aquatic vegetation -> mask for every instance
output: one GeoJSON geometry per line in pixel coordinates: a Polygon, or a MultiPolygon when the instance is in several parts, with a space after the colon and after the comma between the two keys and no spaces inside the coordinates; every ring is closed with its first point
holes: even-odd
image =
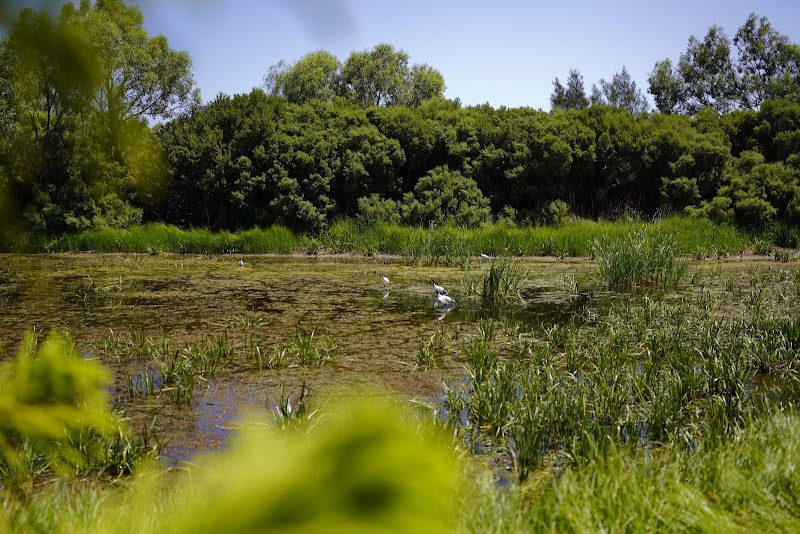
{"type": "Polygon", "coordinates": [[[191,401],[193,394],[196,374],[189,361],[185,355],[181,355],[179,351],[162,359],[154,355],[153,358],[156,364],[162,380],[162,387],[159,393],[167,393],[174,403],[178,405],[188,405],[191,401]]]}
{"type": "MultiPolygon", "coordinates": [[[[118,409],[134,410],[136,426],[158,414],[145,439],[137,432],[117,441],[111,431],[104,442],[73,433],[70,444],[94,459],[79,470],[96,489],[96,494],[35,488],[25,505],[8,501],[6,517],[16,525],[52,527],[62,516],[93,527],[115,500],[108,487],[93,481],[129,475],[129,456],[150,455],[174,434],[185,444],[187,436],[169,428],[173,419],[216,416],[226,400],[256,407],[256,425],[288,430],[263,439],[281,443],[299,433],[308,444],[328,416],[321,413],[346,381],[382,381],[436,413],[438,430],[449,434],[444,450],[456,446],[477,456],[464,454],[470,479],[455,484],[463,500],[449,527],[484,531],[511,525],[524,529],[589,528],[593,516],[603,529],[626,521],[650,530],[669,530],[659,518],[671,506],[683,507],[681,490],[704,502],[712,525],[752,524],[734,508],[736,484],[725,479],[716,460],[752,433],[779,446],[791,445],[791,438],[761,432],[777,411],[791,418],[800,399],[797,352],[800,348],[800,269],[775,264],[771,259],[700,263],[674,292],[603,291],[592,262],[512,261],[535,271],[536,291],[520,306],[493,306],[493,302],[461,297],[465,305],[439,322],[429,311],[430,275],[398,258],[391,267],[377,266],[383,259],[286,259],[258,258],[238,269],[235,257],[95,256],[59,259],[78,273],[67,279],[78,282],[85,276],[80,262],[91,262],[94,281],[123,275],[122,306],[89,300],[89,307],[71,293],[62,300],[63,323],[73,325],[73,339],[62,342],[90,360],[99,359],[114,368],[115,381],[109,388],[118,409]],[[393,281],[392,297],[381,300],[377,273],[386,270],[393,281]],[[300,385],[304,380],[321,397],[325,401],[318,410],[300,385]],[[340,367],[318,368],[341,351],[348,355],[340,367]],[[200,283],[171,281],[191,267],[200,283]],[[630,499],[636,514],[614,504],[621,498],[630,499]],[[161,334],[153,333],[152,311],[158,312],[161,334]],[[192,308],[202,292],[212,305],[192,308]],[[140,281],[169,277],[170,283],[140,281]]],[[[21,445],[19,480],[51,479],[54,472],[30,444],[21,445]]],[[[472,260],[463,273],[453,266],[436,269],[454,290],[469,274],[487,272],[495,259],[472,260]]],[[[167,510],[173,490],[180,493],[181,481],[168,481],[159,510],[167,510]]],[[[36,315],[30,322],[43,325],[32,343],[41,345],[49,324],[36,315]]],[[[779,499],[784,487],[765,484],[759,491],[779,499]]],[[[216,431],[233,416],[224,414],[212,422],[216,431]]],[[[679,525],[700,525],[676,512],[679,525]]],[[[776,484],[781,481],[767,471],[756,474],[776,484]]],[[[73,292],[76,284],[46,284],[73,292]]],[[[782,432],[791,432],[792,424],[775,422],[782,432]]],[[[768,507],[749,511],[768,519],[768,507]]],[[[736,468],[752,474],[743,459],[736,468]]],[[[167,520],[153,512],[151,524],[167,520]]],[[[793,526],[788,514],[777,519],[793,526]]],[[[133,489],[136,477],[124,482],[133,489]]]]}
{"type": "Polygon", "coordinates": [[[0,443],[0,478],[6,487],[26,492],[32,490],[34,481],[41,476],[73,476],[89,472],[115,475],[147,455],[139,449],[131,450],[126,461],[122,462],[119,453],[121,441],[125,440],[134,447],[135,440],[128,434],[123,420],[111,411],[109,399],[103,388],[109,381],[108,371],[95,362],[82,360],[71,342],[57,333],[52,333],[41,344],[30,334],[26,335],[16,360],[5,363],[0,374],[0,443]]]}
{"type": "Polygon", "coordinates": [[[487,271],[484,272],[483,278],[483,282],[480,294],[481,298],[496,302],[521,302],[521,290],[527,279],[527,273],[514,262],[507,258],[502,258],[491,263],[487,271]]]}
{"type": "Polygon", "coordinates": [[[320,365],[331,361],[334,357],[338,349],[338,347],[331,336],[325,333],[318,333],[314,328],[312,324],[308,329],[302,325],[297,325],[294,336],[288,339],[284,348],[288,351],[289,356],[294,358],[301,365],[320,365]]]}
{"type": "Polygon", "coordinates": [[[261,371],[280,368],[286,366],[288,362],[287,354],[288,348],[285,343],[268,344],[262,335],[257,333],[250,333],[246,335],[244,343],[244,354],[249,367],[257,371],[261,371]]]}
{"type": "Polygon", "coordinates": [[[686,272],[688,262],[677,257],[678,251],[674,236],[658,232],[647,232],[641,229],[619,237],[606,236],[595,241],[593,253],[599,260],[600,274],[610,289],[622,290],[638,287],[668,288],[676,286],[686,272]]]}
{"type": "Polygon", "coordinates": [[[416,360],[416,367],[436,367],[438,358],[445,352],[447,345],[447,338],[442,325],[427,339],[420,340],[419,349],[416,360]]]}
{"type": "Polygon", "coordinates": [[[314,419],[318,412],[317,410],[310,411],[309,406],[310,392],[304,381],[301,387],[300,393],[294,405],[292,406],[291,397],[285,393],[285,385],[281,384],[279,388],[279,397],[276,405],[272,407],[274,421],[278,427],[284,430],[297,430],[305,432],[309,430],[314,419]]]}

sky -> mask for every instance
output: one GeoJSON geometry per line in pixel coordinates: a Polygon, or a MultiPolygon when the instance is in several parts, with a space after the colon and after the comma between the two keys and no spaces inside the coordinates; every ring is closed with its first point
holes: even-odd
{"type": "Polygon", "coordinates": [[[531,107],[549,111],[554,78],[565,83],[570,69],[581,71],[587,93],[603,78],[608,81],[625,66],[640,90],[647,94],[647,78],[656,62],[670,57],[674,63],[686,49],[691,34],[702,39],[711,25],[720,25],[731,39],[751,12],[767,17],[775,29],[800,44],[800,3],[795,0],[727,0],[607,1],[407,0],[399,1],[369,0],[135,0],[143,11],[145,28],[151,36],[164,34],[173,49],[188,51],[193,61],[195,79],[204,101],[212,100],[219,94],[247,93],[261,85],[269,67],[283,60],[291,64],[310,52],[327,49],[343,63],[353,51],[370,50],[382,42],[409,53],[409,65],[426,63],[440,71],[446,82],[446,98],[459,98],[464,105],[489,104],[494,107],[531,107]]]}

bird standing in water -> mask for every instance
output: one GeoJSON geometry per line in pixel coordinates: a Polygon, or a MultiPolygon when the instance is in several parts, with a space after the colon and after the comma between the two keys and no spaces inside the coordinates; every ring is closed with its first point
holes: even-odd
{"type": "Polygon", "coordinates": [[[436,284],[435,280],[431,279],[432,285],[433,283],[433,288],[435,295],[447,295],[447,291],[441,286],[436,284]]]}
{"type": "Polygon", "coordinates": [[[453,308],[456,304],[455,300],[449,296],[444,294],[436,293],[434,295],[434,307],[439,307],[440,309],[453,308]]]}

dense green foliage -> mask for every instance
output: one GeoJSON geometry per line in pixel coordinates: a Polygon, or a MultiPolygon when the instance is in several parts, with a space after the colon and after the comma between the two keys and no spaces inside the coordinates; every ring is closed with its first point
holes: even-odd
{"type": "Polygon", "coordinates": [[[102,0],[93,4],[85,0],[76,8],[71,2],[64,5],[57,21],[30,9],[23,9],[0,44],[0,129],[0,209],[7,224],[23,222],[37,231],[52,232],[109,226],[123,227],[139,223],[158,192],[164,169],[159,142],[145,118],[169,118],[193,101],[191,63],[188,54],[171,50],[164,36],[149,38],[143,28],[143,17],[138,7],[130,7],[118,0],[102,0]]]}
{"type": "Polygon", "coordinates": [[[572,212],[589,217],[618,215],[630,207],[650,215],[660,210],[679,211],[759,228],[776,220],[797,221],[798,160],[795,155],[799,105],[788,101],[767,102],[760,111],[738,112],[727,115],[700,114],[695,118],[672,115],[633,115],[619,107],[595,105],[583,110],[559,110],[550,114],[528,109],[463,108],[449,102],[431,102],[416,108],[363,108],[345,103],[293,105],[255,90],[252,94],[218,98],[203,111],[174,120],[158,129],[171,169],[170,188],[159,211],[166,220],[179,224],[231,229],[277,223],[294,229],[318,231],[343,216],[427,225],[448,222],[471,226],[488,221],[482,198],[486,197],[494,214],[512,213],[508,221],[515,224],[547,222],[552,201],[562,200],[572,212]],[[443,191],[424,193],[420,189],[456,187],[469,199],[454,210],[441,206],[443,191]],[[430,184],[447,167],[452,186],[430,184]]]}
{"type": "MultiPolygon", "coordinates": [[[[343,217],[433,227],[449,224],[476,228],[497,219],[507,225],[561,224],[570,216],[614,218],[632,210],[649,218],[658,213],[683,213],[750,228],[763,228],[779,220],[791,225],[800,221],[799,185],[800,105],[797,98],[796,47],[763,20],[751,15],[734,40],[741,57],[733,63],[723,34],[713,28],[706,44],[690,41],[690,47],[712,47],[715,59],[742,71],[736,86],[747,93],[720,107],[681,86],[673,96],[702,103],[681,105],[686,115],[669,114],[660,102],[667,98],[651,83],[661,113],[646,113],[647,104],[625,68],[608,82],[602,79],[587,98],[579,72],[571,70],[566,88],[556,79],[551,113],[525,108],[463,107],[458,100],[444,100],[442,75],[427,65],[408,65],[408,54],[387,44],[350,55],[343,63],[325,51],[312,52],[292,65],[276,65],[267,77],[268,94],[260,89],[233,96],[219,95],[206,106],[196,106],[188,55],[170,49],[164,36],[147,37],[140,10],[115,0],[66,4],[57,20],[31,10],[22,11],[0,46],[0,208],[4,233],[20,226],[47,234],[157,222],[227,231],[275,225],[315,235],[343,217]],[[144,118],[173,120],[151,126],[144,118]],[[760,86],[753,73],[767,72],[760,86]]],[[[712,53],[698,48],[681,63],[700,78],[680,83],[715,88],[700,75],[712,66],[697,63],[712,53]]]]}

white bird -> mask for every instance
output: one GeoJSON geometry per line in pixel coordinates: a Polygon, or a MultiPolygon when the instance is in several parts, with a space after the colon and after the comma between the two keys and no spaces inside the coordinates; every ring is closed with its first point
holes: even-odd
{"type": "Polygon", "coordinates": [[[434,279],[431,279],[432,285],[433,283],[433,288],[435,295],[447,295],[447,291],[441,286],[437,285],[434,279]]]}
{"type": "Polygon", "coordinates": [[[244,266],[244,262],[243,259],[240,258],[239,263],[238,261],[238,266],[244,266]]]}
{"type": "Polygon", "coordinates": [[[456,303],[454,299],[444,294],[438,293],[434,293],[434,307],[438,306],[441,309],[455,307],[456,303]]]}
{"type": "Polygon", "coordinates": [[[384,274],[382,277],[382,282],[385,286],[390,284],[390,280],[384,274]]]}
{"type": "Polygon", "coordinates": [[[492,258],[487,254],[485,253],[481,253],[480,256],[481,258],[487,260],[492,258]]]}

